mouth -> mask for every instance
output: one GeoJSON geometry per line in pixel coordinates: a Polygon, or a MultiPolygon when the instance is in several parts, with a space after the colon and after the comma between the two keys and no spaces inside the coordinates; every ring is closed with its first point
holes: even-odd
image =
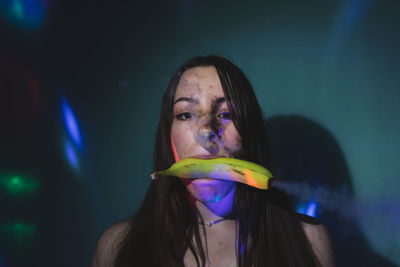
{"type": "Polygon", "coordinates": [[[190,156],[190,158],[206,159],[211,159],[225,157],[227,156],[219,155],[196,155],[194,156],[190,156]]]}

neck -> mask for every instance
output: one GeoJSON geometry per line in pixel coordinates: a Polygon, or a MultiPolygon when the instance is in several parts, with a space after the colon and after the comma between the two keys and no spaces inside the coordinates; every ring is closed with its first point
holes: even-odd
{"type": "Polygon", "coordinates": [[[234,200],[235,186],[226,196],[217,202],[206,203],[196,200],[196,206],[201,216],[205,222],[209,222],[228,215],[231,214],[234,200]]]}

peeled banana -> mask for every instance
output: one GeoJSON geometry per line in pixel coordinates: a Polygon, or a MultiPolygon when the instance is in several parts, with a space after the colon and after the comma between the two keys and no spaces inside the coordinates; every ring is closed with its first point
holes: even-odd
{"type": "Polygon", "coordinates": [[[269,170],[260,165],[250,162],[238,159],[230,158],[216,158],[210,159],[186,158],[173,164],[169,169],[150,174],[152,179],[156,179],[161,176],[176,176],[182,178],[187,178],[191,179],[196,178],[202,178],[206,177],[215,179],[226,180],[243,183],[259,189],[267,189],[269,180],[273,176],[269,170]]]}

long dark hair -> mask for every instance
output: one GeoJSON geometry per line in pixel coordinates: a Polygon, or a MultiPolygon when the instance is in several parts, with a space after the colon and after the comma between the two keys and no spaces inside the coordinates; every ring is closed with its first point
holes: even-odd
{"type": "MultiPolygon", "coordinates": [[[[184,266],[183,257],[188,248],[194,255],[198,266],[204,266],[207,250],[202,247],[200,234],[198,220],[199,214],[190,196],[182,182],[176,177],[167,177],[152,181],[141,206],[130,220],[130,228],[120,246],[116,262],[117,267],[134,266],[184,266]]],[[[233,214],[239,225],[236,255],[239,266],[319,266],[318,262],[295,214],[291,209],[285,194],[276,189],[260,190],[241,184],[236,184],[233,214]]],[[[163,98],[154,153],[154,170],[157,171],[169,168],[174,162],[170,138],[171,127],[173,119],[173,102],[177,86],[182,75],[188,69],[201,66],[214,66],[217,70],[234,124],[242,140],[242,149],[236,157],[260,164],[273,171],[261,110],[251,85],[242,71],[231,62],[223,57],[211,55],[211,56],[193,58],[182,65],[172,77],[163,98]]]]}

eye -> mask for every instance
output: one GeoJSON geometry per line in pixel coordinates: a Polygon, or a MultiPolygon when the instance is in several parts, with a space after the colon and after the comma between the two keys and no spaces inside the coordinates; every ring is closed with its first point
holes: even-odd
{"type": "Polygon", "coordinates": [[[175,116],[178,120],[183,120],[181,121],[190,120],[192,118],[192,114],[188,112],[183,112],[185,113],[181,113],[175,116]]]}
{"type": "Polygon", "coordinates": [[[231,119],[231,115],[230,112],[223,112],[219,114],[218,113],[217,118],[223,119],[227,119],[225,120],[231,119]]]}

